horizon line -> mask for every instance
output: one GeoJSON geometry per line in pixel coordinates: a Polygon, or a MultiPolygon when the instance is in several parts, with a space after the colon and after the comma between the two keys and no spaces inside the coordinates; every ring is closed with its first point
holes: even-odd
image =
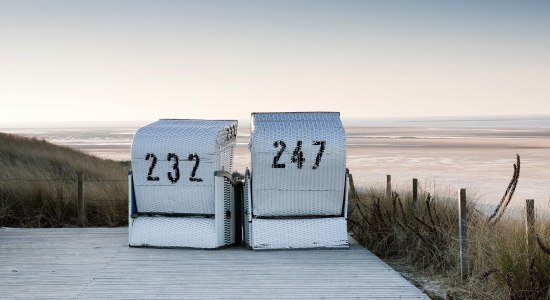
{"type": "MultiPolygon", "coordinates": [[[[533,121],[542,120],[550,120],[550,114],[535,114],[531,115],[468,115],[446,116],[421,116],[399,117],[342,117],[342,122],[357,122],[361,121],[388,122],[395,121],[415,123],[430,122],[493,122],[506,121],[529,120],[533,121]]],[[[150,120],[135,120],[93,121],[29,121],[7,122],[0,122],[0,127],[8,128],[16,126],[24,126],[26,127],[41,126],[63,127],[63,125],[101,125],[116,124],[121,125],[125,124],[129,126],[146,125],[159,119],[152,119],[150,120]]],[[[234,118],[240,123],[246,123],[250,120],[247,118],[234,118]]],[[[219,118],[211,118],[214,120],[219,118]]]]}

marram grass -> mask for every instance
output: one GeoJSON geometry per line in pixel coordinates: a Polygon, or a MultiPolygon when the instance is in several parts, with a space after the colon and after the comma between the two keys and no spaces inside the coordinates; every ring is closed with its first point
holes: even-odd
{"type": "Polygon", "coordinates": [[[84,172],[84,197],[88,226],[119,226],[127,224],[127,163],[123,163],[102,159],[65,147],[54,145],[45,141],[0,133],[0,226],[21,227],[52,227],[73,226],[77,225],[77,172],[84,172]]]}
{"type": "Polygon", "coordinates": [[[419,216],[414,216],[412,212],[412,193],[408,191],[394,192],[392,199],[386,199],[385,190],[377,188],[363,188],[350,198],[349,228],[356,240],[382,258],[404,260],[419,273],[436,278],[443,278],[450,289],[446,293],[448,298],[501,299],[548,299],[550,282],[550,253],[545,249],[550,243],[550,220],[540,218],[536,220],[536,230],[540,243],[533,246],[529,252],[527,248],[525,222],[520,218],[507,217],[505,213],[497,222],[488,222],[488,216],[480,212],[472,200],[468,205],[468,238],[469,276],[465,281],[460,277],[458,238],[458,206],[455,195],[443,195],[434,199],[427,193],[419,195],[419,216]]]}

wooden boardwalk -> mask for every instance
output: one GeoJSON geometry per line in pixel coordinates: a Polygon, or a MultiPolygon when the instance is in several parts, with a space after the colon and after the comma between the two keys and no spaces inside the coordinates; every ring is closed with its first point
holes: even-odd
{"type": "Polygon", "coordinates": [[[182,299],[205,298],[209,299],[248,298],[256,299],[307,298],[407,298],[428,298],[424,294],[378,258],[355,242],[349,250],[253,251],[238,247],[218,250],[162,249],[128,248],[127,243],[127,228],[71,228],[49,229],[23,229],[1,228],[0,233],[0,298],[63,299],[67,298],[90,299],[132,299],[141,298],[182,299]]]}

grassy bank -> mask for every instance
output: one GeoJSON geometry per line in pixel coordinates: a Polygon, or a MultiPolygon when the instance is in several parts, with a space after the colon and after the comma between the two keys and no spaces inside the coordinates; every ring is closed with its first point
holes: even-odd
{"type": "MultiPolygon", "coordinates": [[[[362,188],[350,200],[350,230],[358,241],[380,257],[391,262],[397,261],[408,266],[408,271],[413,278],[430,278],[436,281],[444,281],[444,286],[451,287],[441,295],[451,299],[473,298],[478,299],[548,299],[550,282],[550,249],[543,249],[550,244],[550,220],[538,218],[536,224],[536,232],[540,238],[540,243],[535,243],[529,252],[526,241],[526,232],[524,220],[510,217],[503,212],[502,217],[491,219],[477,208],[475,202],[469,201],[468,209],[469,278],[461,279],[459,265],[458,224],[458,211],[456,202],[448,199],[458,197],[453,194],[443,195],[435,199],[425,192],[419,196],[419,213],[415,217],[412,212],[412,192],[408,190],[394,191],[391,199],[386,198],[385,191],[381,188],[362,188]]],[[[504,204],[500,210],[505,209],[504,204]]]]}
{"type": "Polygon", "coordinates": [[[119,226],[127,223],[127,174],[128,164],[102,159],[65,147],[58,146],[44,141],[0,133],[0,226],[21,227],[48,227],[75,226],[77,222],[77,172],[84,172],[84,199],[86,204],[87,226],[119,226]]]}

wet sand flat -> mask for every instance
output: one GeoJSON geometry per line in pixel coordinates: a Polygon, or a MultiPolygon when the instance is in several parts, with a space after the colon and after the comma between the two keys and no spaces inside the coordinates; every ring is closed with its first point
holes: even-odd
{"type": "MultiPolygon", "coordinates": [[[[514,127],[515,123],[506,123],[507,126],[487,126],[483,122],[474,126],[443,126],[436,122],[426,124],[408,123],[404,126],[346,126],[348,149],[347,165],[353,174],[357,185],[385,185],[386,174],[391,174],[394,182],[394,186],[410,185],[412,178],[419,178],[422,189],[433,194],[452,193],[459,188],[467,188],[481,203],[496,204],[502,196],[512,175],[516,154],[520,154],[522,162],[520,179],[512,205],[518,208],[522,207],[526,198],[533,198],[541,209],[548,209],[548,200],[550,196],[550,125],[535,123],[536,127],[514,127]]],[[[132,139],[137,127],[91,127],[89,128],[5,128],[0,131],[45,139],[54,143],[71,147],[97,156],[118,160],[129,160],[132,139]]],[[[250,136],[250,131],[246,124],[240,124],[237,140],[238,145],[235,152],[234,169],[243,172],[250,164],[250,155],[247,147],[250,136]]]]}

